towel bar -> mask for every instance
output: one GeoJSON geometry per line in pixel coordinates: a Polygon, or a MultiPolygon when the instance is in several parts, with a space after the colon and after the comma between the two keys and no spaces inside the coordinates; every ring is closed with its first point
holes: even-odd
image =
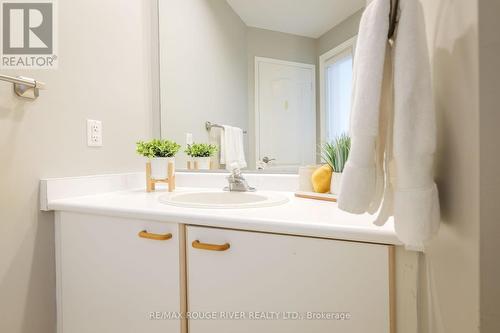
{"type": "Polygon", "coordinates": [[[0,74],[0,80],[3,81],[13,83],[15,92],[18,96],[30,99],[36,99],[39,95],[39,89],[45,89],[45,83],[39,81],[33,80],[35,79],[20,76],[16,77],[9,76],[0,74]]]}
{"type": "MultiPolygon", "coordinates": [[[[207,121],[205,122],[205,126],[208,132],[210,130],[214,127],[217,128],[223,128],[221,129],[225,128],[221,125],[215,123],[209,122],[211,121],[207,121]]],[[[247,131],[243,130],[243,133],[246,134],[247,134],[247,131]]]]}

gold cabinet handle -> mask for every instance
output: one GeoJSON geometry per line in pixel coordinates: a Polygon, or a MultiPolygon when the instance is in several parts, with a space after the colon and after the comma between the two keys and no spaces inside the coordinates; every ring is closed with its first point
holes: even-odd
{"type": "Polygon", "coordinates": [[[172,238],[172,234],[170,233],[164,234],[160,234],[150,233],[146,231],[148,230],[142,230],[144,231],[140,231],[138,234],[139,237],[154,240],[168,240],[172,238]]]}
{"type": "Polygon", "coordinates": [[[196,240],[192,242],[192,247],[194,248],[212,251],[225,251],[229,249],[230,248],[230,244],[229,243],[221,244],[222,245],[214,244],[202,243],[198,240],[196,240]]]}

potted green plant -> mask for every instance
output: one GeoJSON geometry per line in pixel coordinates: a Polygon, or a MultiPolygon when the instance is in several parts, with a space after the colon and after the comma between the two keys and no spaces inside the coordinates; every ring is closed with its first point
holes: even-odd
{"type": "Polygon", "coordinates": [[[202,170],[206,170],[210,169],[210,159],[218,150],[216,146],[212,144],[200,143],[194,143],[187,146],[185,153],[193,159],[198,168],[202,170]]]}
{"type": "Polygon", "coordinates": [[[151,179],[167,179],[167,173],[168,163],[171,162],[175,163],[175,156],[181,146],[174,141],[159,139],[153,139],[149,141],[138,141],[136,152],[149,159],[151,163],[151,179]]]}
{"type": "Polygon", "coordinates": [[[324,143],[322,147],[322,159],[331,167],[333,172],[331,178],[330,193],[334,194],[338,194],[340,187],[342,173],[348,158],[351,146],[351,140],[349,136],[344,133],[337,137],[331,142],[324,143]]]}

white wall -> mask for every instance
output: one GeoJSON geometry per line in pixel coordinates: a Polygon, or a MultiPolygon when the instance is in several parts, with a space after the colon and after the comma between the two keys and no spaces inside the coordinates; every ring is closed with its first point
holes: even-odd
{"type": "Polygon", "coordinates": [[[442,222],[440,232],[429,248],[422,264],[428,265],[429,281],[425,281],[426,275],[423,271],[422,289],[424,298],[422,312],[424,320],[421,332],[437,333],[471,333],[479,331],[479,157],[479,107],[478,0],[421,0],[424,8],[433,75],[434,90],[438,124],[438,148],[436,156],[436,173],[442,211],[442,222]],[[428,317],[427,300],[431,305],[431,313],[428,317]]]}
{"type": "MultiPolygon", "coordinates": [[[[175,140],[184,147],[186,132],[193,133],[195,142],[208,142],[208,133],[205,128],[205,121],[208,121],[237,126],[246,130],[248,121],[247,110],[247,81],[246,26],[225,1],[203,0],[162,0],[160,4],[160,60],[162,127],[162,137],[175,140]]],[[[186,155],[182,153],[177,156],[178,168],[186,168],[186,155]]]]}
{"type": "Polygon", "coordinates": [[[11,85],[0,81],[0,332],[19,333],[55,333],[55,283],[53,214],[38,212],[38,184],[40,178],[142,170],[142,161],[135,153],[135,141],[152,135],[153,83],[152,23],[155,19],[153,1],[135,0],[73,0],[59,2],[59,69],[53,70],[0,71],[4,74],[29,76],[47,82],[47,90],[41,92],[39,99],[33,102],[21,100],[13,95],[11,85]],[[92,149],[86,146],[86,118],[102,120],[104,129],[104,148],[92,149]]]}

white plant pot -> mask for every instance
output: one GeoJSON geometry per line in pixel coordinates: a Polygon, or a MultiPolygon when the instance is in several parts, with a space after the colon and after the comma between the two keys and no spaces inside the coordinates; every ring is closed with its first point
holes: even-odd
{"type": "Polygon", "coordinates": [[[209,157],[195,157],[194,160],[198,168],[198,170],[209,170],[210,168],[210,162],[211,158],[209,157]]]}
{"type": "Polygon", "coordinates": [[[342,173],[333,172],[332,174],[331,181],[330,189],[330,193],[337,196],[340,190],[340,186],[342,177],[342,173]]]}
{"type": "Polygon", "coordinates": [[[156,180],[165,179],[168,177],[168,164],[169,162],[173,162],[175,166],[175,158],[173,157],[155,157],[157,158],[152,158],[150,159],[151,165],[151,178],[156,180]]]}
{"type": "Polygon", "coordinates": [[[313,184],[312,183],[311,179],[313,174],[315,170],[317,170],[319,166],[317,165],[307,165],[309,166],[305,166],[299,167],[298,173],[299,177],[299,191],[314,192],[313,184]]]}

